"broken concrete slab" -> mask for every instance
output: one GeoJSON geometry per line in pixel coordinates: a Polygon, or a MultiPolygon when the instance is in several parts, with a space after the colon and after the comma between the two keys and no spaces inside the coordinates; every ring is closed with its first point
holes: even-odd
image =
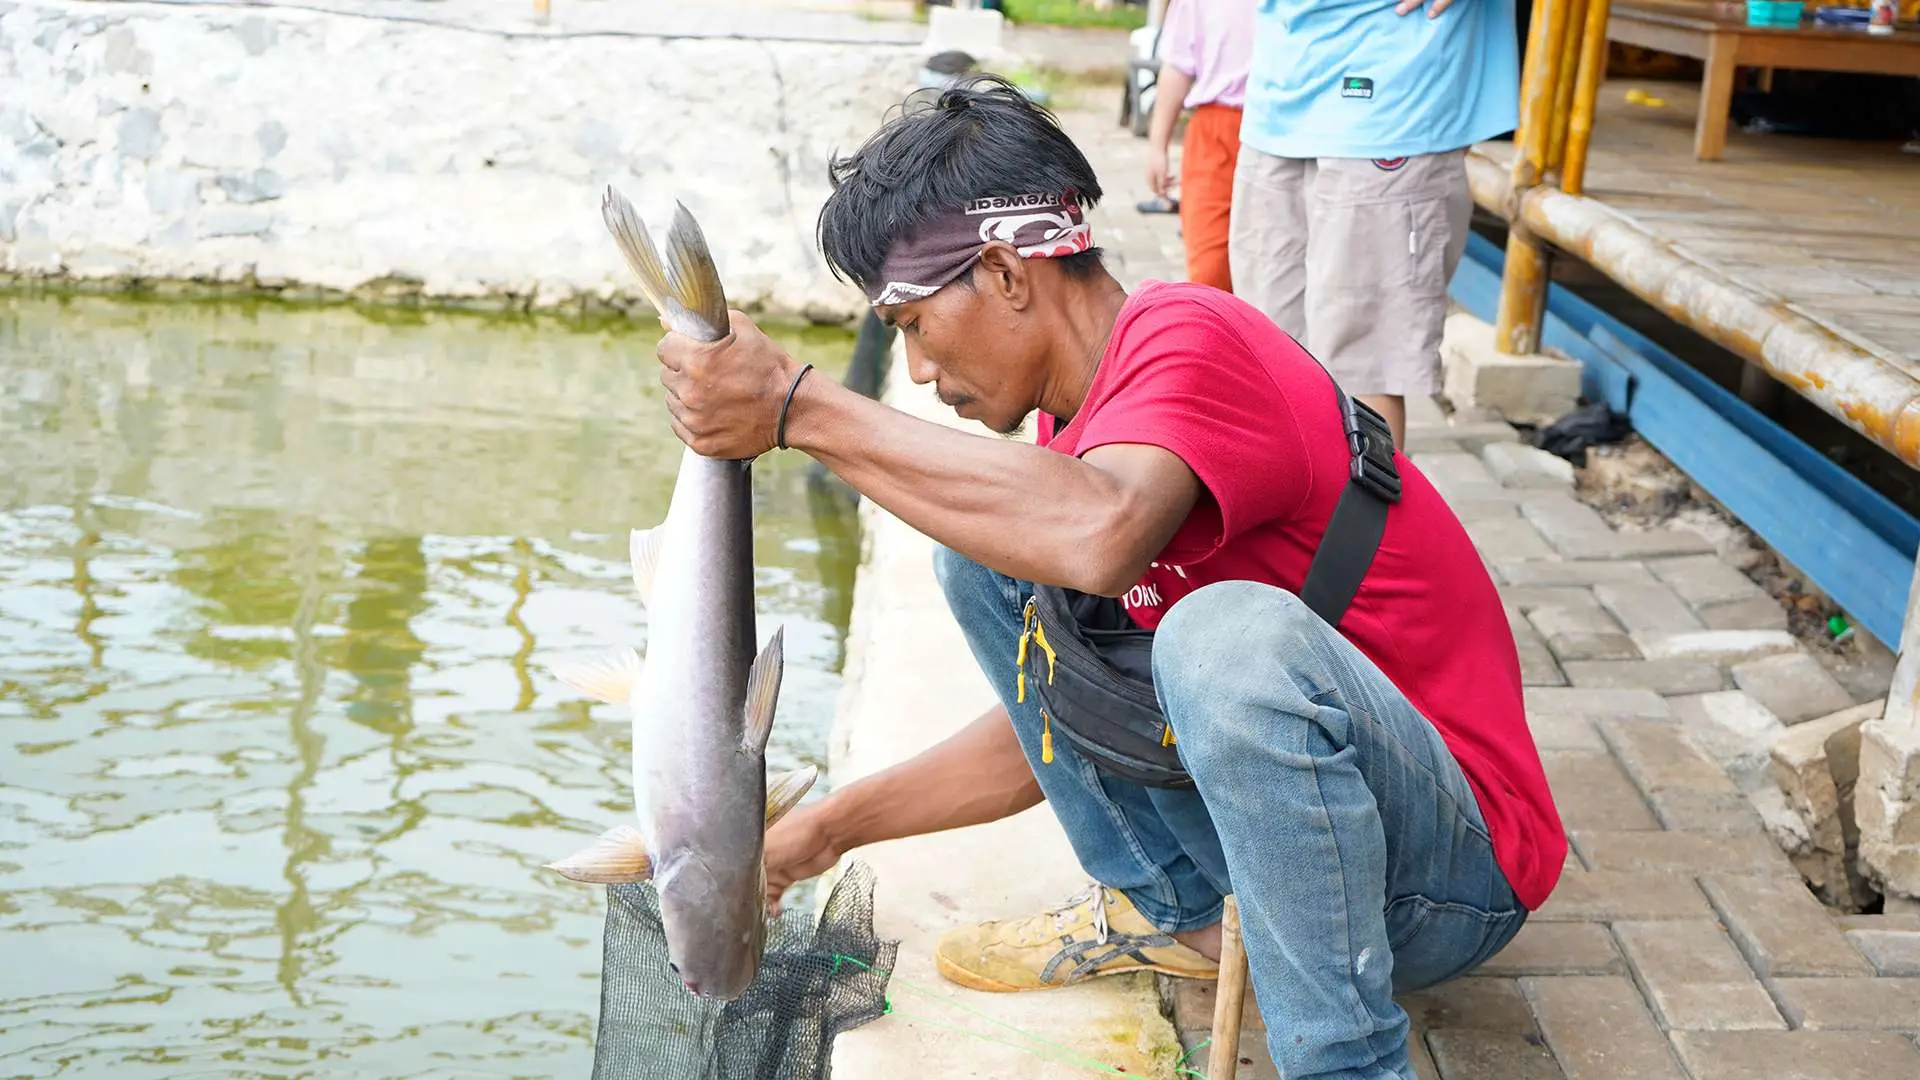
{"type": "Polygon", "coordinates": [[[1760,789],[1774,787],[1771,774],[1770,753],[1772,741],[1785,731],[1785,726],[1768,710],[1742,691],[1733,690],[1670,699],[1672,713],[1689,732],[1695,744],[1717,760],[1741,790],[1750,794],[1760,789]]]}
{"type": "Polygon", "coordinates": [[[1735,685],[1764,705],[1784,723],[1791,725],[1844,710],[1853,705],[1853,700],[1827,670],[1805,651],[1796,650],[1733,664],[1730,673],[1735,685]]]}
{"type": "Polygon", "coordinates": [[[1811,850],[1790,853],[1796,866],[1823,900],[1840,910],[1857,911],[1868,906],[1877,894],[1856,869],[1854,856],[1859,839],[1854,817],[1854,786],[1858,773],[1859,727],[1878,713],[1879,704],[1849,709],[1792,727],[1775,737],[1770,749],[1772,777],[1798,817],[1806,823],[1811,850]]]}
{"type": "Polygon", "coordinates": [[[1900,720],[1892,718],[1894,697],[1889,699],[1888,716],[1869,721],[1861,726],[1860,769],[1855,794],[1855,812],[1860,831],[1860,862],[1863,869],[1887,897],[1889,911],[1898,910],[1896,899],[1904,902],[1920,898],[1920,726],[1901,726],[1900,720]]]}

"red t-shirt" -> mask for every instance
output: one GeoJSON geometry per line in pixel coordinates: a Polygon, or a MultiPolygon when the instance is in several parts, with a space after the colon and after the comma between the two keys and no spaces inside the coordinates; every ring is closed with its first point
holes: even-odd
{"type": "MultiPolygon", "coordinates": [[[[1348,476],[1349,459],[1337,404],[1327,374],[1295,341],[1243,300],[1208,286],[1149,281],[1124,304],[1083,405],[1071,422],[1055,434],[1051,416],[1040,416],[1040,443],[1075,456],[1110,442],[1153,444],[1175,453],[1197,474],[1207,492],[1143,579],[1122,598],[1135,621],[1150,629],[1181,596],[1215,580],[1253,580],[1297,592],[1348,476]]],[[[1543,903],[1562,871],[1567,843],[1526,718],[1517,650],[1498,593],[1466,531],[1431,483],[1404,456],[1396,455],[1404,496],[1390,511],[1381,545],[1342,622],[1342,631],[1436,728],[1470,782],[1487,823],[1496,857],[1519,901],[1531,910],[1543,903]]]]}

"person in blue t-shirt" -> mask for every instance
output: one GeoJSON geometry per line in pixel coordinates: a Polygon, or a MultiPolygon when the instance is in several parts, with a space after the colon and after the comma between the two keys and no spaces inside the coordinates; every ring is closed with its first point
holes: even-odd
{"type": "Polygon", "coordinates": [[[1404,444],[1405,396],[1435,394],[1440,388],[1440,346],[1449,282],[1465,245],[1472,204],[1464,161],[1468,146],[1512,131],[1518,122],[1519,61],[1513,0],[1384,0],[1246,0],[1258,7],[1232,200],[1229,260],[1235,290],[1311,351],[1347,389],[1387,417],[1397,442],[1404,444]]]}

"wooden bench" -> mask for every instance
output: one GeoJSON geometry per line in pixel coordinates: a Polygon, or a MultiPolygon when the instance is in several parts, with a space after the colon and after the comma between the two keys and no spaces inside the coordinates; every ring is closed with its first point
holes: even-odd
{"type": "Polygon", "coordinates": [[[1724,150],[1735,72],[1739,67],[1776,68],[1920,77],[1920,33],[1903,26],[1889,35],[1873,35],[1860,28],[1831,26],[1806,22],[1795,28],[1756,27],[1747,25],[1742,14],[1721,14],[1720,5],[1680,0],[1619,0],[1612,4],[1607,37],[1620,43],[1698,58],[1706,64],[1695,134],[1695,157],[1700,160],[1720,160],[1724,150]]]}

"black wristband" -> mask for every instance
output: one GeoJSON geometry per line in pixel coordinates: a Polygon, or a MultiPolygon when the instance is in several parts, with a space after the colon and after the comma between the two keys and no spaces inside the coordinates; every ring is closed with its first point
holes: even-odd
{"type": "Polygon", "coordinates": [[[802,379],[814,366],[806,362],[796,375],[787,392],[780,409],[777,425],[775,443],[777,448],[783,450],[788,449],[785,439],[786,426],[789,409],[795,393],[802,379]]]}

